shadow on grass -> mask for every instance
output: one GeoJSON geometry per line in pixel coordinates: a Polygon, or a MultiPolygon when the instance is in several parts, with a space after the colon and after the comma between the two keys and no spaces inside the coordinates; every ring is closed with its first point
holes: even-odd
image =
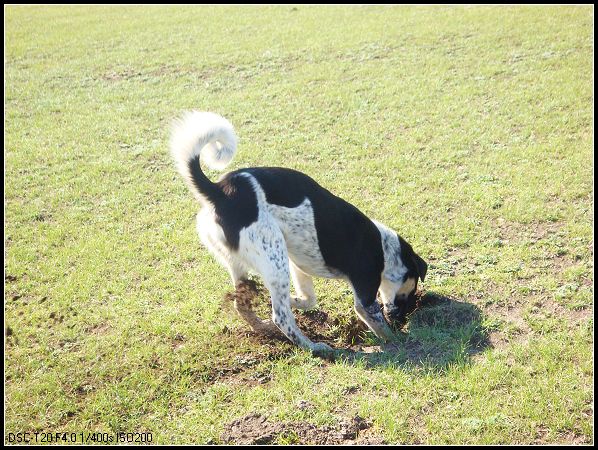
{"type": "MultiPolygon", "coordinates": [[[[487,331],[483,325],[483,317],[479,308],[472,304],[431,292],[427,292],[419,298],[417,309],[408,316],[406,323],[397,333],[395,342],[388,344],[381,344],[353,314],[342,314],[335,316],[320,309],[308,311],[294,311],[298,326],[313,342],[325,342],[337,350],[333,355],[320,355],[325,359],[350,363],[365,363],[366,367],[383,367],[395,366],[416,367],[442,370],[453,364],[466,364],[471,356],[491,347],[487,331]]],[[[261,336],[250,332],[246,335],[253,342],[278,354],[287,354],[295,347],[281,334],[277,335],[261,336]]],[[[261,317],[268,317],[270,310],[269,300],[265,292],[261,291],[254,302],[254,306],[261,317]]]]}
{"type": "Polygon", "coordinates": [[[428,368],[442,370],[451,365],[467,363],[471,356],[491,347],[488,332],[483,325],[483,316],[479,308],[475,305],[448,297],[429,292],[421,297],[420,306],[409,316],[405,326],[397,335],[396,342],[389,344],[375,345],[371,347],[362,346],[360,350],[339,350],[339,357],[349,362],[363,361],[369,367],[385,367],[398,365],[428,368]]]}

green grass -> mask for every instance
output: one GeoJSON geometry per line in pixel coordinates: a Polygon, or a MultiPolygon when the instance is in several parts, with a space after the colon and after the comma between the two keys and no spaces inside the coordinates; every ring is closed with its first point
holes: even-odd
{"type": "MultiPolygon", "coordinates": [[[[373,431],[391,443],[593,443],[593,7],[37,7],[9,6],[5,14],[5,432],[153,432],[154,443],[218,443],[226,423],[254,411],[276,420],[330,424],[355,412],[373,421],[373,431]],[[282,343],[257,343],[243,334],[247,327],[220,302],[231,286],[226,272],[200,245],[193,226],[198,206],[173,167],[167,151],[169,123],[185,109],[218,111],[235,125],[241,144],[230,169],[254,165],[277,165],[302,170],[370,216],[398,230],[430,264],[425,289],[456,301],[419,310],[400,339],[404,352],[328,362],[282,343]],[[296,409],[298,400],[310,401],[314,408],[296,409]]],[[[340,281],[317,281],[321,308],[345,323],[353,314],[348,286],[340,281]]]]}

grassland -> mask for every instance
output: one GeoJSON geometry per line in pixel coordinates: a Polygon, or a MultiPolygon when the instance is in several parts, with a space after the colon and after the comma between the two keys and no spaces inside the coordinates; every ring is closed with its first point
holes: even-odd
{"type": "MultiPolygon", "coordinates": [[[[220,443],[229,423],[257,412],[272,422],[334,427],[341,419],[358,415],[371,423],[367,432],[390,443],[593,443],[593,7],[40,7],[5,6],[5,432],[150,432],[159,443],[220,443]],[[184,109],[213,110],[232,120],[241,140],[232,169],[255,165],[279,165],[304,171],[370,216],[398,230],[430,264],[425,290],[447,300],[418,310],[399,338],[401,351],[326,361],[283,343],[258,341],[221,300],[230,287],[226,272],[200,247],[193,225],[198,206],[173,168],[167,149],[169,122],[184,109]]],[[[351,292],[343,282],[317,281],[316,290],[342,347],[343,328],[353,318],[351,292]]],[[[272,442],[301,442],[291,425],[272,442]]],[[[363,344],[376,345],[370,333],[361,334],[363,344]]]]}

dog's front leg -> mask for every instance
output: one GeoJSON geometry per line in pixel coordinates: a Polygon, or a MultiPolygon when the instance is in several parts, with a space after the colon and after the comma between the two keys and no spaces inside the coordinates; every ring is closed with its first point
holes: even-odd
{"type": "Polygon", "coordinates": [[[298,309],[307,310],[314,308],[317,304],[316,296],[312,278],[300,269],[290,259],[290,271],[294,286],[298,297],[296,298],[291,297],[291,306],[298,309]]]}
{"type": "Polygon", "coordinates": [[[378,285],[368,280],[364,282],[352,282],[354,293],[354,304],[355,310],[360,319],[364,322],[377,337],[387,342],[394,340],[395,335],[384,318],[383,312],[380,306],[376,300],[378,285]]]}

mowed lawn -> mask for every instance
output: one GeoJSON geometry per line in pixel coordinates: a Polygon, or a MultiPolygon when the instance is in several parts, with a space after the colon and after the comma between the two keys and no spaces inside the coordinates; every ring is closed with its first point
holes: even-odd
{"type": "MultiPolygon", "coordinates": [[[[157,443],[224,443],[232,421],[255,413],[287,428],[270,439],[276,443],[305,442],[296,423],[330,430],[356,415],[369,423],[361,433],[388,443],[462,444],[593,443],[593,7],[357,7],[287,5],[267,7],[5,7],[5,283],[5,434],[23,432],[150,432],[157,443]],[[397,338],[398,352],[346,354],[330,362],[284,343],[258,340],[222,299],[231,288],[227,272],[199,245],[194,220],[199,207],[173,166],[167,149],[171,119],[190,108],[217,112],[232,121],[240,138],[239,151],[229,170],[255,165],[288,167],[303,171],[371,217],[396,229],[430,265],[424,288],[436,301],[418,310],[397,338]]],[[[352,343],[346,339],[353,313],[351,289],[342,281],[317,280],[319,307],[340,349],[357,342],[369,349],[379,344],[370,333],[361,332],[352,343]]]]}

